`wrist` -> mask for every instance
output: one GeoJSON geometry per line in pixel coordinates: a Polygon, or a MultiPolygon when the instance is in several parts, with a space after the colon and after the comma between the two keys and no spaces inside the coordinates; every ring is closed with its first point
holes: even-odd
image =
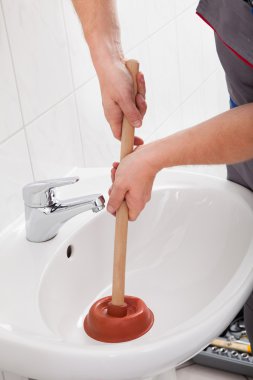
{"type": "Polygon", "coordinates": [[[104,42],[101,47],[95,47],[97,48],[91,50],[91,54],[93,61],[95,67],[97,71],[103,71],[105,67],[120,64],[125,64],[125,60],[124,57],[123,52],[120,46],[116,46],[116,45],[113,46],[109,43],[104,42]]]}
{"type": "Polygon", "coordinates": [[[156,174],[163,169],[167,167],[171,167],[177,165],[176,153],[177,151],[176,147],[172,146],[175,144],[176,146],[176,141],[168,141],[169,138],[171,140],[172,136],[168,136],[170,137],[163,138],[159,140],[157,140],[146,145],[148,148],[148,155],[150,163],[155,173],[156,174]],[[171,147],[170,151],[169,147],[171,147]]]}
{"type": "Polygon", "coordinates": [[[87,41],[92,59],[96,70],[102,70],[104,66],[118,62],[125,63],[123,51],[121,44],[120,38],[118,33],[105,33],[98,30],[90,35],[89,37],[86,37],[86,41],[87,41]]]}
{"type": "Polygon", "coordinates": [[[141,146],[136,150],[140,149],[142,154],[142,157],[145,163],[148,167],[150,171],[153,176],[156,176],[157,173],[164,168],[164,166],[160,156],[161,142],[163,140],[157,140],[155,141],[141,146]]]}

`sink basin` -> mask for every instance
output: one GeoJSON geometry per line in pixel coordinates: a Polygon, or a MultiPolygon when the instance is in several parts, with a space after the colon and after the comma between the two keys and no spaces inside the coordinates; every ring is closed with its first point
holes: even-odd
{"type": "MultiPolygon", "coordinates": [[[[221,179],[196,174],[164,170],[156,179],[152,199],[136,222],[129,224],[126,284],[126,294],[141,297],[154,313],[155,323],[148,333],[136,340],[118,344],[105,344],[89,338],[83,331],[83,320],[93,302],[97,299],[110,294],[111,286],[114,231],[114,218],[105,211],[95,214],[88,212],[66,223],[55,239],[41,244],[25,241],[24,223],[20,221],[1,237],[0,268],[0,367],[24,376],[44,380],[100,380],[143,379],[160,374],[188,359],[205,347],[215,336],[221,332],[240,309],[253,288],[253,196],[251,192],[239,186],[221,179]]],[[[106,194],[109,183],[109,169],[80,169],[75,173],[81,177],[80,183],[64,191],[63,196],[74,196],[84,193],[101,192],[106,194]]]]}

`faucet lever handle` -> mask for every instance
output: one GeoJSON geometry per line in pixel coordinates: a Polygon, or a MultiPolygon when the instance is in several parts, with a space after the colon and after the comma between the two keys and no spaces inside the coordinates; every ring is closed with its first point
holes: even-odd
{"type": "Polygon", "coordinates": [[[59,187],[76,183],[80,178],[76,176],[74,177],[70,177],[55,179],[37,181],[28,184],[23,187],[23,196],[24,202],[27,206],[34,207],[42,207],[49,206],[53,204],[55,200],[54,195],[55,197],[54,188],[59,187]]]}
{"type": "Polygon", "coordinates": [[[59,187],[67,185],[73,184],[79,181],[79,177],[77,176],[73,176],[75,177],[69,177],[54,179],[47,180],[41,181],[37,181],[45,184],[47,189],[51,189],[57,187],[59,187]]]}

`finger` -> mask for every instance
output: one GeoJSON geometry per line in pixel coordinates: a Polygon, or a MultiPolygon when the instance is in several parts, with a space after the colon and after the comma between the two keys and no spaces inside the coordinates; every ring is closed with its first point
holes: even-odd
{"type": "Polygon", "coordinates": [[[113,166],[116,170],[119,165],[119,162],[113,162],[113,166]]]}
{"type": "Polygon", "coordinates": [[[110,125],[113,135],[116,139],[120,140],[121,138],[121,133],[123,117],[123,113],[121,109],[117,103],[113,102],[109,102],[109,103],[104,104],[104,113],[107,120],[110,125]]]}
{"type": "Polygon", "coordinates": [[[108,195],[110,196],[112,189],[112,185],[108,190],[108,195]]]}
{"type": "Polygon", "coordinates": [[[146,87],[145,80],[144,76],[142,72],[139,72],[137,75],[137,92],[142,95],[145,100],[146,94],[146,87]]]}
{"type": "Polygon", "coordinates": [[[144,140],[142,138],[135,136],[134,139],[134,145],[137,146],[144,144],[144,140]]]}
{"type": "Polygon", "coordinates": [[[136,221],[138,217],[140,214],[140,212],[137,213],[136,211],[134,212],[130,211],[132,212],[129,211],[129,221],[136,221]]]}
{"type": "Polygon", "coordinates": [[[118,183],[114,182],[108,202],[107,207],[107,211],[112,214],[114,214],[118,209],[122,203],[125,197],[126,191],[124,187],[118,183]]]}
{"type": "Polygon", "coordinates": [[[133,98],[126,97],[125,98],[121,98],[119,101],[119,105],[128,121],[132,126],[137,128],[142,126],[142,116],[140,112],[132,99],[133,98]]]}
{"type": "Polygon", "coordinates": [[[112,184],[115,180],[115,178],[116,170],[117,169],[113,168],[111,170],[111,178],[112,184]]]}
{"type": "Polygon", "coordinates": [[[142,118],[143,118],[146,112],[147,108],[147,104],[144,97],[142,97],[144,96],[138,93],[136,96],[136,104],[142,116],[142,118]]]}
{"type": "Polygon", "coordinates": [[[145,201],[144,203],[143,199],[134,198],[132,197],[129,192],[129,197],[127,193],[126,200],[126,201],[128,208],[128,212],[129,220],[131,221],[135,221],[138,217],[141,212],[145,206],[145,201]]]}

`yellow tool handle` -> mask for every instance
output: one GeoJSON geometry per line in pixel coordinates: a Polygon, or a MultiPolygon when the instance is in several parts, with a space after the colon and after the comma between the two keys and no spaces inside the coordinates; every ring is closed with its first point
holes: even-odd
{"type": "Polygon", "coordinates": [[[246,341],[245,343],[236,341],[230,341],[226,339],[219,338],[215,338],[217,339],[212,340],[211,345],[213,345],[218,347],[229,348],[227,349],[237,350],[242,352],[251,353],[251,346],[246,341]]]}

